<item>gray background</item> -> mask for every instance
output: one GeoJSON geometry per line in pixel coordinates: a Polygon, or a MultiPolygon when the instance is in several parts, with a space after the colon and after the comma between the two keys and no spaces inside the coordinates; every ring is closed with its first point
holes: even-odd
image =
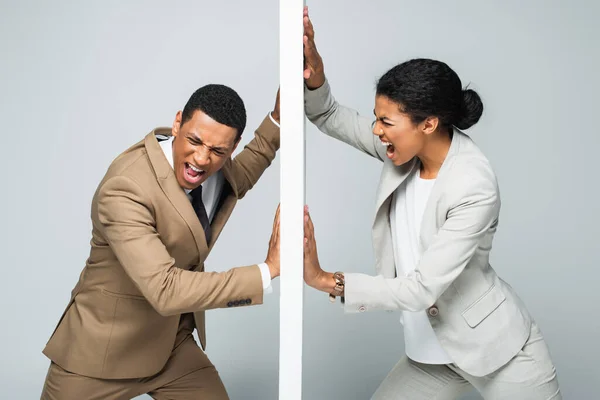
{"type": "MultiPolygon", "coordinates": [[[[486,108],[481,122],[469,132],[493,163],[500,183],[503,203],[500,225],[492,253],[492,266],[520,293],[545,334],[554,359],[565,399],[582,400],[598,398],[598,348],[599,322],[597,231],[599,217],[596,156],[598,144],[597,112],[600,64],[598,16],[599,2],[517,1],[412,1],[356,1],[330,0],[309,2],[319,47],[334,94],[341,103],[355,108],[368,117],[372,115],[375,80],[395,64],[413,57],[438,58],[450,64],[466,84],[479,91],[486,108]]],[[[304,307],[304,394],[306,399],[367,399],[403,353],[403,336],[397,313],[370,313],[344,316],[338,305],[330,305],[325,294],[308,289],[304,307]]],[[[315,223],[320,257],[324,269],[354,271],[374,274],[370,230],[381,163],[318,132],[313,124],[307,123],[307,197],[315,223]]],[[[468,399],[480,398],[476,393],[468,399]]]]}
{"type": "MultiPolygon", "coordinates": [[[[158,125],[168,125],[194,89],[210,81],[230,84],[245,98],[249,119],[244,144],[272,104],[278,80],[278,6],[275,0],[228,2],[86,2],[1,1],[0,8],[0,119],[5,136],[1,160],[4,173],[1,205],[3,270],[0,386],[6,399],[38,399],[49,361],[40,353],[60,315],[87,256],[90,234],[89,205],[96,186],[113,157],[158,125]]],[[[417,55],[443,59],[482,95],[486,108],[482,121],[470,132],[495,165],[503,195],[502,219],[491,260],[499,273],[519,291],[544,331],[557,366],[565,399],[595,399],[599,324],[597,256],[594,250],[598,211],[593,160],[598,143],[594,106],[599,88],[598,28],[595,23],[600,7],[592,2],[494,2],[462,1],[458,3],[393,1],[357,2],[332,0],[310,3],[320,48],[337,98],[371,116],[375,79],[396,63],[417,55]]],[[[347,316],[322,293],[305,290],[304,399],[367,399],[403,352],[402,335],[396,314],[378,313],[347,316]]],[[[324,136],[307,123],[307,198],[315,220],[321,258],[325,269],[373,272],[370,230],[380,163],[324,136]]],[[[263,307],[208,312],[208,353],[218,368],[233,399],[273,399],[277,398],[278,338],[278,281],[263,307]]],[[[264,260],[279,188],[277,160],[253,191],[237,207],[207,265],[215,271],[264,260]]]]}
{"type": "MultiPolygon", "coordinates": [[[[49,363],[42,350],[68,300],[88,254],[91,226],[89,218],[91,197],[112,159],[157,126],[170,126],[177,111],[182,108],[194,90],[207,83],[221,82],[235,88],[245,101],[249,118],[243,141],[245,145],[253,136],[253,131],[273,107],[279,80],[278,2],[274,0],[242,1],[114,1],[90,2],[3,1],[0,8],[0,112],[4,141],[1,147],[3,176],[2,217],[2,328],[0,332],[0,398],[15,399],[38,399],[49,363]]],[[[207,312],[208,355],[216,365],[233,399],[268,399],[277,397],[279,309],[277,280],[275,290],[264,306],[233,310],[219,310],[207,312]]],[[[256,187],[239,203],[207,263],[207,269],[220,270],[264,261],[279,193],[279,163],[278,158],[256,187]]]]}

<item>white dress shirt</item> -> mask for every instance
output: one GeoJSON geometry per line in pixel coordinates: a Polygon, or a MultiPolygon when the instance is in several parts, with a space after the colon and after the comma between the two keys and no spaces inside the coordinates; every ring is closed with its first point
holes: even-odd
{"type": "MultiPolygon", "coordinates": [[[[420,169],[417,165],[406,180],[398,188],[394,194],[390,217],[394,247],[394,257],[398,276],[406,276],[414,272],[421,258],[419,243],[420,228],[425,208],[432,188],[435,183],[435,179],[426,180],[420,177],[420,169]]],[[[404,328],[405,350],[408,357],[415,361],[427,364],[448,364],[453,362],[442,347],[435,334],[425,311],[415,312],[401,311],[401,322],[404,328]]]]}
{"type": "MultiPolygon", "coordinates": [[[[210,222],[212,222],[222,192],[223,186],[225,180],[222,171],[218,171],[218,172],[210,176],[201,184],[202,188],[202,200],[204,205],[210,222]]],[[[272,293],[271,280],[271,276],[269,268],[266,263],[257,264],[260,269],[264,293],[272,293]]],[[[167,140],[160,141],[159,144],[161,147],[167,160],[173,169],[173,152],[172,148],[173,136],[168,137],[162,137],[167,140]]],[[[191,190],[185,189],[184,190],[191,202],[191,190]]],[[[272,121],[279,126],[275,121],[271,118],[272,121]]]]}

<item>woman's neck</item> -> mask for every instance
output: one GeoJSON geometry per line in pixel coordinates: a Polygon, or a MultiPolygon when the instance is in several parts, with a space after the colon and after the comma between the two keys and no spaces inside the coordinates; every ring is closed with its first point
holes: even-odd
{"type": "Polygon", "coordinates": [[[425,145],[422,150],[417,156],[421,163],[421,167],[420,174],[422,179],[435,179],[448,153],[451,143],[451,136],[448,130],[437,132],[429,136],[425,145]]]}

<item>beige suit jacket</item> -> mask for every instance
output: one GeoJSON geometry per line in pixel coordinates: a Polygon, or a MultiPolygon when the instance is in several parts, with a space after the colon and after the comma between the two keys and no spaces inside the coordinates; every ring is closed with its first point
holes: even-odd
{"type": "Polygon", "coordinates": [[[347,143],[373,157],[384,162],[377,195],[375,215],[372,232],[376,276],[352,273],[345,274],[345,309],[349,312],[362,312],[372,310],[395,310],[418,311],[426,310],[437,338],[447,353],[460,368],[474,376],[487,375],[505,364],[522,348],[530,332],[531,317],[514,290],[496,274],[489,261],[493,238],[497,228],[500,209],[500,197],[496,177],[488,160],[469,137],[458,130],[454,130],[450,149],[440,170],[426,206],[420,232],[419,242],[422,257],[414,272],[406,276],[396,276],[396,272],[390,222],[390,208],[393,193],[414,168],[418,168],[418,158],[397,168],[386,156],[385,148],[372,132],[372,120],[360,116],[357,111],[340,105],[331,94],[328,81],[320,89],[305,92],[305,106],[307,117],[323,132],[347,143]]]}
{"type": "Polygon", "coordinates": [[[255,133],[254,139],[233,159],[228,160],[222,169],[225,182],[219,206],[212,222],[212,240],[207,244],[202,227],[187,196],[176,180],[174,173],[157,140],[156,135],[171,135],[171,128],[158,128],[116,158],[112,163],[93,197],[91,215],[93,225],[90,255],[71,296],[69,303],[43,352],[53,361],[68,371],[91,377],[116,379],[147,377],[159,372],[165,364],[173,349],[181,314],[193,313],[201,344],[205,347],[204,311],[209,309],[262,304],[263,290],[260,271],[257,265],[234,268],[223,273],[204,272],[204,262],[228,219],[236,203],[252,188],[275,157],[279,146],[279,129],[267,116],[255,133]]]}

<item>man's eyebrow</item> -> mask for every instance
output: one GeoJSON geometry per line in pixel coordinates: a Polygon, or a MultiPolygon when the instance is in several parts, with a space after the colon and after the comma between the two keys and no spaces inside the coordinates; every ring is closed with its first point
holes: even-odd
{"type": "Polygon", "coordinates": [[[197,133],[193,131],[189,131],[188,134],[191,138],[192,139],[198,142],[203,143],[202,139],[200,137],[197,133]]]}
{"type": "MultiPolygon", "coordinates": [[[[192,131],[190,131],[189,134],[193,140],[199,143],[200,144],[204,144],[203,140],[200,137],[196,132],[192,131]]],[[[226,148],[218,146],[206,146],[210,149],[214,151],[218,151],[222,152],[226,151],[226,148]]]]}

